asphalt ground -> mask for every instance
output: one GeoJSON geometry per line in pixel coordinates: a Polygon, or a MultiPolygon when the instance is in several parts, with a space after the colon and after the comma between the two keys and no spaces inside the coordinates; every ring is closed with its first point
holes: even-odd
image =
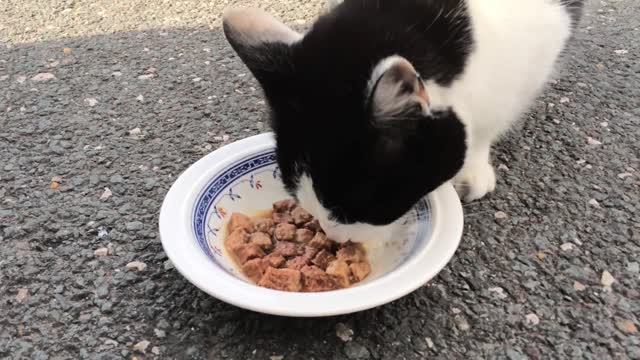
{"type": "MultiPolygon", "coordinates": [[[[0,2],[0,359],[134,358],[217,359],[548,359],[640,359],[640,165],[639,161],[640,89],[640,3],[634,0],[591,2],[556,76],[516,129],[495,147],[494,164],[500,169],[497,192],[465,207],[465,235],[455,258],[436,279],[415,292],[391,304],[352,315],[318,319],[292,319],[257,314],[227,305],[199,291],[177,273],[163,252],[157,232],[158,211],[165,194],[178,175],[199,158],[226,143],[267,130],[265,105],[257,84],[227,44],[218,25],[220,13],[231,1],[13,1],[0,2]]],[[[303,28],[322,8],[321,2],[257,0],[232,3],[260,6],[303,28]]]]}

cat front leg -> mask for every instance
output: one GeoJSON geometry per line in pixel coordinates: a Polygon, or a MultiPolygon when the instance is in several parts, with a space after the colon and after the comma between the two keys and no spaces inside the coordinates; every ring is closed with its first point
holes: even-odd
{"type": "Polygon", "coordinates": [[[468,202],[482,198],[487,194],[495,190],[496,182],[496,177],[494,169],[490,161],[491,139],[479,139],[472,136],[468,142],[468,148],[466,158],[463,167],[455,177],[453,181],[457,192],[463,201],[468,202]]]}

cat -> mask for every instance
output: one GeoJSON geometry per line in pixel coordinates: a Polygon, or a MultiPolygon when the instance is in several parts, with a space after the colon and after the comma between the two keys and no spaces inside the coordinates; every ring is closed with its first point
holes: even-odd
{"type": "Polygon", "coordinates": [[[329,236],[339,241],[383,237],[422,197],[452,180],[464,201],[474,201],[495,190],[496,178],[490,159],[491,146],[526,110],[543,88],[581,15],[582,0],[345,0],[329,0],[329,9],[302,35],[262,10],[230,8],[223,16],[223,29],[227,40],[261,85],[271,113],[271,123],[276,139],[276,155],[286,189],[319,221],[329,236]]]}

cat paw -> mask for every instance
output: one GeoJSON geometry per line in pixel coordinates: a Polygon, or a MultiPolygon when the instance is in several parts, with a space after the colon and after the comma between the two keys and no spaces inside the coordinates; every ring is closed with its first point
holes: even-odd
{"type": "Polygon", "coordinates": [[[488,163],[483,161],[481,162],[473,162],[464,166],[462,170],[456,175],[453,181],[456,190],[461,199],[466,202],[470,202],[482,198],[487,194],[495,190],[496,182],[496,178],[494,168],[488,163]]]}

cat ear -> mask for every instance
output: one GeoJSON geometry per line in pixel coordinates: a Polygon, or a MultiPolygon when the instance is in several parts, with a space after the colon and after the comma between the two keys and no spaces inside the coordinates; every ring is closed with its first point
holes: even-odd
{"type": "Polygon", "coordinates": [[[290,45],[300,40],[302,35],[293,30],[274,17],[259,9],[243,9],[233,8],[225,11],[223,18],[223,30],[228,41],[232,47],[258,80],[263,83],[271,77],[277,77],[279,72],[283,71],[288,63],[290,45]]]}
{"type": "Polygon", "coordinates": [[[377,118],[390,119],[405,113],[418,111],[428,115],[430,114],[429,105],[429,99],[423,82],[419,75],[409,61],[399,56],[391,56],[381,61],[374,69],[369,83],[370,99],[370,104],[373,115],[377,118]]]}

